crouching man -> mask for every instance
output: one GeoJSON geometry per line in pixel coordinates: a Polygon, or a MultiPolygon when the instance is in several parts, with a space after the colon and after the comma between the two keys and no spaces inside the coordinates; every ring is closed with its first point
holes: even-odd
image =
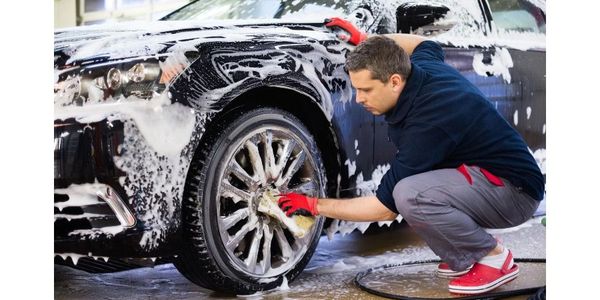
{"type": "Polygon", "coordinates": [[[347,56],[346,66],[352,83],[357,92],[356,101],[374,115],[384,115],[389,127],[389,137],[397,148],[397,152],[375,195],[350,199],[319,199],[293,193],[281,195],[279,205],[288,215],[297,214],[321,215],[332,218],[353,221],[369,221],[394,220],[399,213],[416,232],[443,261],[438,268],[438,275],[453,278],[449,283],[449,291],[458,294],[477,294],[489,291],[516,278],[520,268],[514,263],[512,253],[482,228],[503,228],[517,226],[532,217],[544,194],[544,177],[522,138],[496,110],[480,91],[455,69],[444,63],[444,52],[438,44],[415,35],[395,34],[368,38],[351,24],[335,17],[327,26],[340,27],[350,34],[359,46],[347,56]]]}

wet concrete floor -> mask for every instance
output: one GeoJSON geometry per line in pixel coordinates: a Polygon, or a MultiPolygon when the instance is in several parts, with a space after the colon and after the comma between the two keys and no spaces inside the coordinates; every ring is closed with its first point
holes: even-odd
{"type": "MultiPolygon", "coordinates": [[[[276,290],[244,297],[248,299],[384,299],[361,290],[354,283],[355,275],[370,268],[387,264],[400,264],[415,261],[438,259],[420,238],[404,223],[380,228],[374,223],[363,235],[358,230],[345,236],[337,235],[331,241],[323,236],[313,257],[304,271],[293,282],[276,290]]],[[[235,298],[218,294],[194,285],[178,273],[171,263],[150,268],[146,268],[107,274],[93,274],[59,265],[54,266],[54,299],[230,299],[235,298]]],[[[517,258],[546,258],[546,232],[538,217],[514,229],[490,232],[502,240],[503,244],[510,248],[517,258]]],[[[509,284],[528,285],[545,284],[545,265],[539,265],[534,268],[522,268],[522,276],[509,284]],[[526,275],[523,271],[527,271],[531,275],[526,275]]],[[[428,285],[424,284],[420,287],[430,293],[451,297],[434,284],[428,285]]],[[[374,285],[391,287],[394,283],[383,274],[373,281],[374,285]]],[[[510,299],[527,299],[526,295],[510,299]]],[[[424,275],[432,280],[434,276],[424,275]]],[[[438,286],[446,285],[438,282],[438,286]]]]}

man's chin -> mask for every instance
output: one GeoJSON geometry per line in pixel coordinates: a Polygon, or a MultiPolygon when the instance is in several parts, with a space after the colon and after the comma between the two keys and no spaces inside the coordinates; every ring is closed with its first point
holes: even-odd
{"type": "Polygon", "coordinates": [[[381,114],[381,113],[371,108],[364,107],[365,109],[366,110],[372,114],[376,116],[382,115],[381,114]]]}

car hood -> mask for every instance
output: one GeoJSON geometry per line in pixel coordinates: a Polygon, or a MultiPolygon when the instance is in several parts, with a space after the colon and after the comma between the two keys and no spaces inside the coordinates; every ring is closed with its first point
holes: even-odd
{"type": "Polygon", "coordinates": [[[273,20],[202,22],[173,21],[135,22],[77,27],[56,31],[54,37],[54,54],[55,68],[59,69],[93,63],[132,58],[139,58],[163,55],[172,52],[194,50],[202,43],[220,41],[242,41],[259,40],[263,41],[283,39],[297,40],[302,38],[322,40],[335,38],[323,25],[322,20],[311,20],[300,22],[273,20]]]}

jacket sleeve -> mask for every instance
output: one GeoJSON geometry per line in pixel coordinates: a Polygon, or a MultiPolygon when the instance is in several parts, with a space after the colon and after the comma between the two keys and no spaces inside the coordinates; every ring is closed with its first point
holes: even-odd
{"type": "Polygon", "coordinates": [[[410,176],[432,170],[435,166],[439,164],[454,150],[456,143],[444,130],[438,127],[425,124],[410,124],[402,130],[400,134],[394,137],[399,150],[391,164],[390,168],[383,177],[376,193],[377,198],[389,209],[396,213],[398,213],[393,196],[393,191],[396,184],[401,180],[410,176]]]}

